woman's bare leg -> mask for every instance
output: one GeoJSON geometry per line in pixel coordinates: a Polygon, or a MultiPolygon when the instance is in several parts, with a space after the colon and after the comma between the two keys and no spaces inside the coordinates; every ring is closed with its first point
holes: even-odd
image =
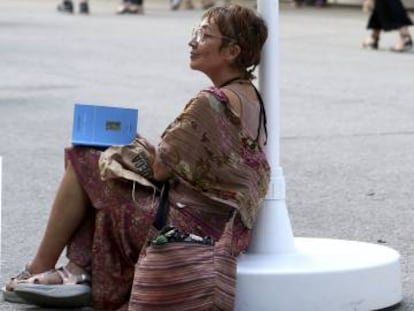
{"type": "Polygon", "coordinates": [[[72,166],[69,162],[65,173],[58,189],[55,199],[53,203],[44,235],[34,258],[27,268],[32,273],[40,273],[54,268],[64,248],[67,244],[75,231],[82,221],[89,203],[89,199],[80,184],[72,166]]]}

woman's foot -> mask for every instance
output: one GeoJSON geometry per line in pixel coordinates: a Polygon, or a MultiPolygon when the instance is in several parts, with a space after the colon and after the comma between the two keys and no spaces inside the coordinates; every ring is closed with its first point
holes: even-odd
{"type": "Polygon", "coordinates": [[[85,270],[70,261],[65,267],[54,269],[38,274],[32,274],[30,277],[22,279],[14,283],[14,291],[16,295],[22,298],[24,302],[46,307],[65,307],[70,308],[86,306],[90,304],[91,294],[90,284],[91,280],[90,276],[85,270]]]}
{"type": "Polygon", "coordinates": [[[57,269],[53,269],[42,273],[34,274],[29,278],[18,283],[28,283],[48,285],[76,284],[88,282],[90,279],[89,275],[85,270],[74,263],[70,262],[65,266],[61,267],[57,269]]]}
{"type": "Polygon", "coordinates": [[[401,35],[400,38],[399,42],[393,47],[390,49],[394,52],[406,52],[412,49],[413,48],[413,44],[412,39],[410,35],[401,35]]]}
{"type": "Polygon", "coordinates": [[[16,303],[25,303],[26,301],[17,295],[16,296],[15,288],[22,284],[54,285],[88,283],[90,280],[90,276],[85,270],[70,261],[66,266],[58,269],[53,269],[38,273],[32,273],[30,270],[30,265],[26,265],[25,269],[16,276],[11,278],[2,289],[4,300],[16,303]]]}
{"type": "Polygon", "coordinates": [[[4,300],[9,302],[16,303],[26,303],[26,301],[20,297],[21,296],[16,295],[15,290],[16,285],[20,282],[28,279],[34,276],[33,275],[29,270],[28,271],[27,265],[24,270],[19,273],[14,277],[11,278],[5,285],[2,289],[3,296],[4,300]]]}
{"type": "Polygon", "coordinates": [[[363,41],[362,46],[363,48],[372,49],[378,49],[379,45],[379,37],[370,35],[367,39],[366,39],[363,41]]]}
{"type": "MultiPolygon", "coordinates": [[[[26,303],[49,308],[79,308],[89,306],[91,302],[91,297],[90,276],[86,273],[77,273],[69,271],[69,265],[40,275],[36,275],[25,281],[20,282],[16,284],[15,289],[16,295],[24,299],[26,303]]],[[[84,271],[79,269],[76,271],[84,271]]]]}
{"type": "MultiPolygon", "coordinates": [[[[21,284],[62,284],[62,279],[56,271],[55,269],[47,270],[43,272],[37,273],[33,273],[29,270],[31,270],[29,263],[23,271],[22,271],[16,276],[11,278],[2,289],[4,300],[15,303],[26,303],[26,301],[16,294],[15,290],[18,285],[21,284]]],[[[82,270],[75,270],[78,268],[69,263],[68,266],[71,265],[71,270],[75,271],[80,274],[85,272],[82,270]]]]}

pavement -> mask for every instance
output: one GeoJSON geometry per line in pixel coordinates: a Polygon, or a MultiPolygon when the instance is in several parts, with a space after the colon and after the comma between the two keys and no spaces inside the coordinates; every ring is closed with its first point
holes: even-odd
{"type": "MultiPolygon", "coordinates": [[[[333,6],[324,9],[308,8],[295,10],[283,3],[280,12],[280,44],[281,162],[287,183],[287,203],[294,236],[332,238],[379,243],[396,249],[401,255],[402,281],[404,299],[397,311],[414,311],[414,225],[414,197],[411,190],[414,180],[414,95],[413,91],[414,52],[404,54],[392,53],[388,49],[397,39],[397,32],[383,34],[380,51],[362,50],[360,43],[367,33],[365,27],[367,16],[358,9],[333,6]]],[[[3,159],[1,283],[23,268],[34,254],[48,216],[50,204],[63,172],[63,150],[70,142],[73,103],[77,102],[138,107],[140,116],[138,131],[155,143],[164,128],[179,112],[190,97],[210,82],[204,76],[189,69],[187,43],[192,28],[199,20],[202,10],[170,12],[167,1],[157,0],[147,1],[145,16],[117,16],[113,13],[118,3],[114,0],[91,0],[91,16],[70,16],[57,14],[55,0],[1,0],[0,5],[0,153],[3,159]]],[[[15,305],[0,301],[0,311],[43,310],[32,306],[15,305]]],[[[245,0],[244,4],[253,6],[254,2],[245,0]]]]}

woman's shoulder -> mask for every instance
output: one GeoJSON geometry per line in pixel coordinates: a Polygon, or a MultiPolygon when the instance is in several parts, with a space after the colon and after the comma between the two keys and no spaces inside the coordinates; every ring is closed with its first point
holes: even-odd
{"type": "Polygon", "coordinates": [[[229,111],[236,116],[240,117],[240,101],[237,95],[231,91],[225,88],[219,88],[214,86],[201,90],[195,98],[195,102],[204,103],[208,102],[210,108],[212,108],[218,112],[222,112],[226,110],[229,111]]]}
{"type": "Polygon", "coordinates": [[[201,90],[196,97],[197,98],[201,100],[206,100],[210,102],[211,100],[217,101],[223,104],[227,104],[229,101],[229,99],[226,94],[222,89],[212,86],[201,90]]]}
{"type": "Polygon", "coordinates": [[[211,87],[200,90],[196,96],[191,99],[184,110],[184,112],[188,112],[194,110],[199,110],[212,109],[217,112],[223,112],[227,107],[229,100],[227,96],[221,89],[214,87],[211,87]]]}

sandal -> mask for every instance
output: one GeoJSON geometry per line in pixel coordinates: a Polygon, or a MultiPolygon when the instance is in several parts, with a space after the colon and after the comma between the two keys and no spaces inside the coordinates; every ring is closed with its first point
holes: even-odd
{"type": "Polygon", "coordinates": [[[367,38],[367,39],[363,41],[362,46],[363,48],[372,49],[378,49],[379,45],[379,37],[373,36],[371,36],[367,38]]]}
{"type": "Polygon", "coordinates": [[[395,46],[391,48],[391,51],[396,52],[406,52],[412,49],[413,47],[413,43],[410,35],[402,35],[401,38],[400,42],[395,45],[395,46]]]}
{"type": "Polygon", "coordinates": [[[85,273],[77,274],[71,273],[66,267],[63,267],[37,275],[34,275],[30,278],[17,283],[14,289],[16,295],[24,299],[24,302],[44,307],[69,308],[78,308],[88,306],[90,305],[91,298],[90,275],[85,273]],[[56,273],[57,273],[61,280],[61,284],[50,284],[47,278],[56,273]]]}

